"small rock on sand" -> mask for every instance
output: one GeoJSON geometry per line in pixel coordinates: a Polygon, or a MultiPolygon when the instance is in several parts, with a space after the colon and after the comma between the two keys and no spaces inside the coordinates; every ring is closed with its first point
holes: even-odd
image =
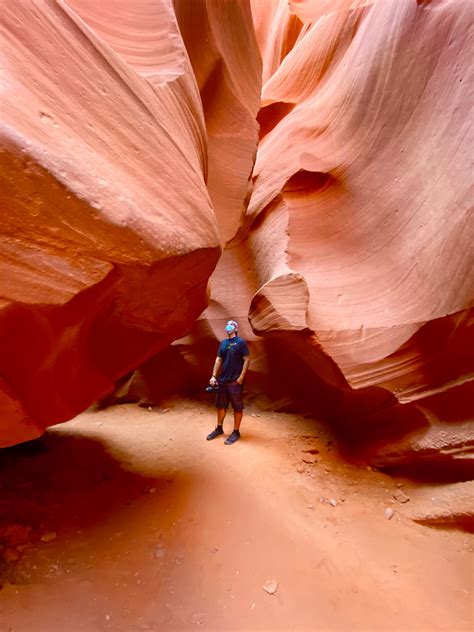
{"type": "Polygon", "coordinates": [[[317,457],[311,454],[308,454],[302,457],[303,462],[310,464],[315,464],[317,461],[317,457]]]}
{"type": "Polygon", "coordinates": [[[387,507],[384,511],[384,515],[386,519],[390,520],[394,516],[394,512],[395,513],[393,509],[389,507],[387,507]]]}
{"type": "Polygon", "coordinates": [[[278,588],[278,583],[274,580],[266,580],[262,587],[264,591],[271,595],[275,594],[278,588]]]}
{"type": "Polygon", "coordinates": [[[16,550],[13,548],[7,547],[3,552],[3,558],[5,562],[9,563],[18,561],[20,558],[20,553],[16,550]]]}
{"type": "Polygon", "coordinates": [[[337,506],[337,500],[335,499],[330,499],[329,502],[330,505],[334,507],[337,506]]]}
{"type": "Polygon", "coordinates": [[[305,471],[305,469],[303,465],[298,465],[296,468],[296,470],[298,473],[303,474],[305,471]]]}
{"type": "Polygon", "coordinates": [[[398,489],[394,492],[393,497],[400,503],[405,503],[409,501],[410,499],[408,495],[402,490],[398,489]]]}
{"type": "Polygon", "coordinates": [[[42,534],[40,538],[41,541],[46,543],[52,541],[56,539],[57,535],[58,534],[54,531],[50,531],[42,534]]]}

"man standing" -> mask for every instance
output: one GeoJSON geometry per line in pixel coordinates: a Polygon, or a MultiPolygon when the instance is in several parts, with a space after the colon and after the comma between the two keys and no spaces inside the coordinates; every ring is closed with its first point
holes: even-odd
{"type": "Polygon", "coordinates": [[[234,430],[224,443],[230,445],[236,442],[240,437],[240,426],[242,418],[243,404],[242,394],[244,378],[250,361],[248,348],[246,342],[238,336],[238,324],[231,319],[226,325],[225,330],[228,336],[220,344],[212,375],[209,382],[211,386],[219,385],[216,397],[217,417],[217,425],[214,431],[207,436],[207,440],[211,440],[223,434],[223,422],[230,402],[234,411],[234,430]]]}

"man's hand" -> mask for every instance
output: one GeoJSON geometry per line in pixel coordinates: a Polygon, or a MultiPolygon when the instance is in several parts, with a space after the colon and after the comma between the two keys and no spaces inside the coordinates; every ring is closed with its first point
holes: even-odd
{"type": "Polygon", "coordinates": [[[239,377],[236,381],[237,384],[242,385],[243,383],[243,379],[245,379],[241,376],[239,376],[239,377]]]}
{"type": "Polygon", "coordinates": [[[209,384],[213,387],[215,387],[217,385],[217,381],[216,377],[212,376],[209,381],[209,384]]]}

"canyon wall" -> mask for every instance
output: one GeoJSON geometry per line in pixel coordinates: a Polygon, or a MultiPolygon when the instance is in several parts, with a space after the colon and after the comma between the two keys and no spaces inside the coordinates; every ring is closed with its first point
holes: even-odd
{"type": "Polygon", "coordinates": [[[70,417],[109,391],[112,380],[130,374],[109,402],[141,398],[149,402],[176,393],[196,393],[206,384],[225,320],[236,318],[251,346],[252,360],[247,385],[248,399],[256,405],[307,411],[334,422],[362,458],[381,467],[429,460],[472,464],[473,338],[472,307],[472,133],[469,98],[472,93],[470,31],[474,11],[470,2],[395,0],[291,0],[136,2],[115,1],[69,0],[65,2],[6,3],[7,46],[3,50],[7,78],[2,175],[7,199],[4,264],[7,268],[1,330],[6,351],[0,366],[7,418],[17,420],[0,432],[12,443],[36,435],[47,425],[70,417]],[[207,309],[206,281],[211,274],[207,309]],[[144,360],[139,372],[129,372],[144,360]]]}
{"type": "Polygon", "coordinates": [[[188,336],[169,349],[161,371],[159,357],[146,374],[157,394],[166,382],[166,366],[188,367],[181,388],[206,383],[225,320],[235,317],[251,345],[253,358],[247,383],[248,398],[261,405],[310,411],[335,423],[362,457],[380,467],[426,461],[456,462],[472,471],[473,427],[473,323],[471,311],[473,293],[472,200],[472,132],[469,99],[473,87],[468,34],[474,11],[468,2],[355,1],[325,2],[315,0],[260,2],[252,2],[255,31],[262,58],[262,85],[259,140],[250,200],[232,238],[222,232],[225,250],[211,279],[211,303],[188,336]]]}
{"type": "Polygon", "coordinates": [[[221,253],[217,224],[205,182],[207,170],[207,135],[199,91],[171,4],[165,0],[128,2],[121,0],[102,2],[41,0],[34,2],[8,0],[2,4],[3,40],[1,50],[2,69],[1,142],[2,239],[0,244],[1,294],[0,321],[0,447],[39,436],[46,426],[70,419],[113,388],[115,380],[187,332],[207,304],[207,282],[221,253]]]}

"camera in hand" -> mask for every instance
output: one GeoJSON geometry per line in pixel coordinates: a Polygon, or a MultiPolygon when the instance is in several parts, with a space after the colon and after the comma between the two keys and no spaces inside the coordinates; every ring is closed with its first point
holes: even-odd
{"type": "Polygon", "coordinates": [[[217,382],[214,386],[210,385],[205,388],[205,391],[210,393],[218,391],[219,386],[217,382]]]}

